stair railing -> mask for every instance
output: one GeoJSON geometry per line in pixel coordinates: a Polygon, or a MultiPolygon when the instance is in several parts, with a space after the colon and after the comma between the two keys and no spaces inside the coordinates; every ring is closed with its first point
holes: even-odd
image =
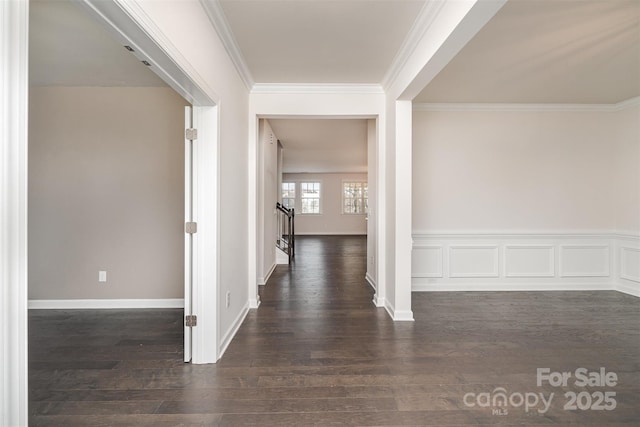
{"type": "Polygon", "coordinates": [[[277,226],[278,234],[276,238],[276,246],[288,254],[289,264],[295,256],[295,213],[294,208],[287,208],[278,202],[275,207],[279,213],[278,216],[278,224],[277,226]]]}

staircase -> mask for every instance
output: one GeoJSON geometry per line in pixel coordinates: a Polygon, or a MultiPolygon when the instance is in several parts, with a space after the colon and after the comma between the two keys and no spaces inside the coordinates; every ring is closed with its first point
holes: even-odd
{"type": "Polygon", "coordinates": [[[276,237],[276,247],[278,248],[287,254],[289,263],[292,261],[295,256],[295,213],[293,208],[288,208],[279,203],[276,203],[276,208],[278,212],[278,222],[277,227],[278,233],[276,237]]]}

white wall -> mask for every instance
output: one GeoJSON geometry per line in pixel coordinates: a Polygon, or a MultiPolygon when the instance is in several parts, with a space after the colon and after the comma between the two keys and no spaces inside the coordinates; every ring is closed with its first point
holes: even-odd
{"type": "Polygon", "coordinates": [[[183,299],[184,251],[183,223],[184,219],[184,100],[170,88],[131,88],[37,87],[30,90],[29,205],[29,298],[39,300],[95,299],[183,299]],[[107,270],[107,283],[98,283],[98,270],[107,270]]]}
{"type": "Polygon", "coordinates": [[[342,181],[360,181],[367,182],[367,174],[354,174],[350,173],[340,174],[290,174],[284,173],[282,182],[321,182],[321,214],[301,214],[300,209],[296,209],[295,224],[295,232],[299,235],[367,235],[366,215],[362,214],[342,214],[342,181]]]}
{"type": "Polygon", "coordinates": [[[640,231],[640,204],[638,107],[618,111],[604,109],[597,111],[415,111],[413,128],[413,227],[412,280],[414,290],[617,289],[626,280],[626,292],[640,294],[636,281],[621,277],[640,279],[640,231]]]}
{"type": "Polygon", "coordinates": [[[277,216],[275,207],[279,198],[278,145],[278,138],[273,132],[267,120],[261,119],[259,127],[260,173],[260,181],[259,201],[260,210],[258,217],[262,224],[263,231],[259,237],[258,269],[258,284],[265,284],[276,265],[276,254],[275,241],[277,233],[277,216]]]}
{"type": "MultiPolygon", "coordinates": [[[[247,135],[249,111],[249,98],[248,91],[200,3],[196,1],[135,1],[145,20],[152,22],[161,34],[163,39],[171,42],[175,56],[188,67],[211,92],[215,93],[219,109],[219,176],[220,188],[219,211],[220,230],[219,249],[219,273],[217,278],[211,278],[212,282],[204,286],[215,286],[214,280],[218,285],[217,305],[220,335],[218,339],[220,350],[225,349],[249,309],[247,278],[249,253],[248,246],[249,217],[247,192],[248,182],[248,158],[247,135]],[[229,308],[224,303],[227,291],[231,294],[229,308]]],[[[255,284],[255,273],[252,280],[255,284]]]]}

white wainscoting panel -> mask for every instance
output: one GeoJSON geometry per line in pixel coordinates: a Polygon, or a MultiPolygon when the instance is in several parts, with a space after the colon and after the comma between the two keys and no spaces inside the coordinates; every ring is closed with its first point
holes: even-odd
{"type": "Polygon", "coordinates": [[[620,277],[624,279],[640,283],[640,248],[636,248],[625,246],[620,246],[620,277]]]}
{"type": "Polygon", "coordinates": [[[449,277],[456,278],[478,278],[499,277],[499,249],[497,245],[451,245],[449,248],[449,277]]]}
{"type": "Polygon", "coordinates": [[[565,244],[560,246],[560,277],[610,277],[610,245],[583,245],[565,244]]]}
{"type": "Polygon", "coordinates": [[[505,277],[514,278],[519,277],[524,278],[547,277],[555,277],[555,251],[553,245],[505,245],[504,256],[504,272],[505,277]]]}
{"type": "Polygon", "coordinates": [[[599,231],[470,231],[450,232],[433,231],[415,232],[412,256],[412,290],[417,291],[477,291],[596,290],[617,290],[640,295],[640,262],[640,237],[627,236],[621,237],[611,230],[599,231]]]}
{"type": "Polygon", "coordinates": [[[435,278],[439,278],[443,277],[443,249],[442,245],[422,245],[418,246],[414,246],[412,253],[412,277],[435,278]]]}

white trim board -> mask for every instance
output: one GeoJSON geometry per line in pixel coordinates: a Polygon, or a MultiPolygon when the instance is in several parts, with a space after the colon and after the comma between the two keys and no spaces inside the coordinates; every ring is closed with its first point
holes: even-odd
{"type": "Polygon", "coordinates": [[[204,9],[214,29],[215,29],[238,73],[246,87],[249,91],[254,85],[254,80],[239,47],[227,20],[219,0],[199,0],[204,9]]]}
{"type": "Polygon", "coordinates": [[[640,97],[635,97],[627,100],[612,104],[550,104],[540,103],[536,104],[526,103],[413,103],[413,111],[420,112],[615,112],[638,106],[640,106],[640,97]]]}
{"type": "Polygon", "coordinates": [[[29,300],[28,309],[133,309],[137,308],[141,309],[150,308],[184,308],[184,299],[79,299],[61,300],[58,299],[54,300],[29,300]]]}
{"type": "Polygon", "coordinates": [[[296,236],[367,236],[367,234],[366,233],[352,232],[295,232],[296,236]]]}
{"type": "Polygon", "coordinates": [[[223,336],[217,353],[218,359],[221,358],[239,329],[247,315],[249,311],[250,306],[248,302],[247,302],[242,309],[236,318],[233,322],[229,329],[223,336]]]}
{"type": "Polygon", "coordinates": [[[122,44],[130,46],[134,49],[133,55],[140,60],[145,60],[151,63],[150,69],[185,99],[194,105],[206,106],[218,103],[219,97],[190,63],[164,34],[139,5],[134,2],[91,0],[85,0],[78,3],[85,8],[92,15],[122,44]]]}
{"type": "Polygon", "coordinates": [[[251,94],[384,94],[384,89],[379,84],[339,84],[311,83],[303,84],[281,83],[255,83],[251,90],[251,94]]]}
{"type": "Polygon", "coordinates": [[[396,80],[401,71],[405,66],[421,40],[430,28],[442,9],[444,2],[425,2],[417,16],[413,24],[402,43],[389,68],[382,79],[382,87],[387,90],[396,80]]]}
{"type": "Polygon", "coordinates": [[[375,292],[377,289],[377,284],[373,277],[367,272],[365,275],[365,279],[367,283],[371,286],[371,287],[375,292]]]}
{"type": "Polygon", "coordinates": [[[640,298],[640,287],[631,285],[624,283],[618,283],[615,290],[619,292],[640,298]]]}
{"type": "Polygon", "coordinates": [[[0,100],[0,192],[0,325],[0,416],[0,426],[28,426],[28,320],[27,313],[28,269],[27,265],[28,249],[27,226],[28,216],[28,62],[29,1],[0,1],[0,100]]]}
{"type": "Polygon", "coordinates": [[[274,271],[277,265],[277,263],[273,263],[266,275],[263,277],[258,278],[258,285],[262,285],[260,286],[266,285],[266,284],[274,271]]]}

